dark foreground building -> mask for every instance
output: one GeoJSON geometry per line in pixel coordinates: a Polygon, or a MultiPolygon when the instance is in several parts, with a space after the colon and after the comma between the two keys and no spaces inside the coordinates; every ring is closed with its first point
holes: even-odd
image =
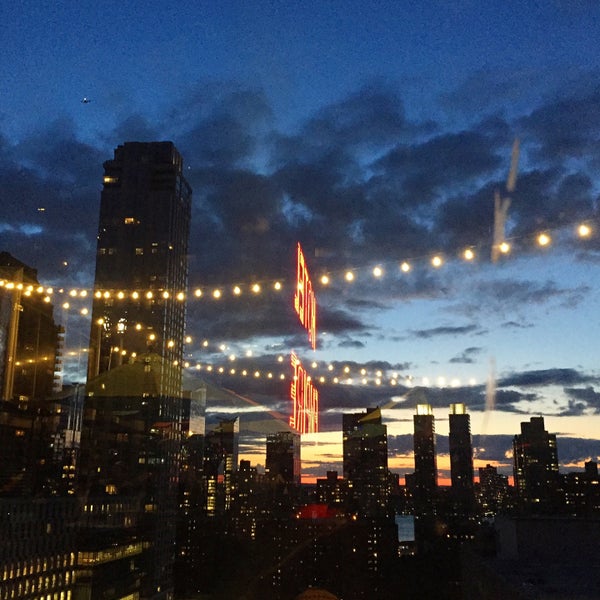
{"type": "Polygon", "coordinates": [[[182,397],[181,382],[191,191],[182,174],[182,159],[171,142],[126,143],[115,150],[114,158],[104,163],[104,184],[101,199],[87,393],[82,435],[79,486],[83,505],[78,552],[77,594],[79,598],[143,598],[168,599],[173,597],[172,567],[174,562],[178,475],[183,431],[189,412],[182,397]]]}

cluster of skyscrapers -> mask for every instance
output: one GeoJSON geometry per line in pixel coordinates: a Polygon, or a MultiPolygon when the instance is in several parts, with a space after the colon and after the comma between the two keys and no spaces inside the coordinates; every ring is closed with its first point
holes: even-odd
{"type": "Polygon", "coordinates": [[[232,574],[234,561],[245,597],[282,598],[315,584],[335,590],[346,598],[384,597],[397,581],[399,553],[425,552],[441,540],[463,542],[474,538],[482,519],[510,509],[523,513],[589,515],[600,511],[597,464],[589,462],[584,473],[559,475],[555,436],[545,431],[542,417],[533,417],[513,440],[515,495],[509,492],[508,479],[491,466],[479,469],[479,483],[475,485],[469,416],[463,404],[451,404],[449,418],[450,489],[438,486],[434,417],[430,405],[418,404],[414,418],[414,473],[407,475],[405,486],[389,471],[387,431],[379,407],[342,416],[343,477],[333,470],[311,487],[300,485],[300,435],[287,429],[267,435],[265,473],[245,461],[238,462],[239,418],[223,419],[209,432],[190,427],[205,401],[202,390],[183,392],[182,375],[191,190],[184,177],[181,157],[171,142],[124,143],[104,165],[89,351],[87,385],[63,389],[60,364],[64,332],[54,321],[51,300],[40,292],[36,271],[4,252],[0,258],[0,355],[0,533],[0,600],[23,598],[44,600],[167,599],[222,593],[234,598],[234,583],[223,584],[232,574]],[[416,546],[399,544],[396,516],[401,513],[414,515],[416,546]],[[106,290],[126,290],[121,296],[106,290]]]}

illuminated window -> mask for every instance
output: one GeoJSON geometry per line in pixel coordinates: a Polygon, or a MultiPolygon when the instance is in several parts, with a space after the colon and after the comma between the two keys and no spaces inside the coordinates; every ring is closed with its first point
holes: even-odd
{"type": "Polygon", "coordinates": [[[104,176],[103,180],[104,184],[115,184],[119,182],[118,177],[110,176],[104,176]]]}
{"type": "Polygon", "coordinates": [[[124,223],[127,224],[136,224],[137,222],[137,220],[133,217],[125,217],[124,219],[124,223]]]}
{"type": "Polygon", "coordinates": [[[143,248],[137,247],[135,250],[135,254],[138,255],[143,255],[143,252],[144,254],[143,248]]]}

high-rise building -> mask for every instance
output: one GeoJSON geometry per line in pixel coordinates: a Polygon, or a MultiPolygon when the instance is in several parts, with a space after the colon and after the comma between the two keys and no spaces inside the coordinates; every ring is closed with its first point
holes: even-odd
{"type": "Polygon", "coordinates": [[[498,473],[497,467],[488,464],[484,467],[479,467],[479,504],[481,512],[485,516],[494,516],[500,511],[508,507],[509,491],[508,476],[498,473]]]}
{"type": "Polygon", "coordinates": [[[435,428],[434,417],[431,406],[427,404],[417,404],[416,413],[413,417],[414,427],[414,452],[415,470],[413,484],[413,499],[416,512],[431,513],[434,509],[437,492],[437,464],[435,438],[435,428]]]}
{"type": "MultiPolygon", "coordinates": [[[[182,158],[171,142],[132,143],[119,146],[114,153],[114,158],[104,163],[104,183],[101,198],[88,370],[88,379],[128,361],[132,354],[157,353],[169,367],[181,364],[185,317],[185,294],[187,286],[187,260],[191,199],[191,189],[183,177],[182,158]]],[[[161,374],[161,390],[168,395],[179,395],[181,391],[181,368],[167,368],[161,374]]]]}
{"type": "Polygon", "coordinates": [[[0,252],[0,540],[0,598],[71,598],[74,590],[75,552],[75,529],[77,513],[77,499],[71,495],[75,445],[67,434],[67,421],[72,415],[70,397],[82,398],[83,394],[66,394],[62,397],[53,397],[56,387],[57,351],[61,329],[54,321],[51,297],[38,281],[36,269],[26,265],[6,252],[0,252]]]}
{"type": "Polygon", "coordinates": [[[270,479],[284,483],[300,484],[301,472],[301,455],[300,434],[286,431],[267,435],[266,446],[266,454],[265,473],[270,479]]]}
{"type": "Polygon", "coordinates": [[[12,401],[23,406],[34,400],[45,400],[55,391],[54,386],[55,372],[57,368],[57,354],[61,329],[54,321],[52,304],[48,295],[37,279],[37,270],[23,263],[7,252],[0,252],[0,280],[5,282],[0,289],[0,385],[1,399],[12,401]]]}
{"type": "Polygon", "coordinates": [[[387,427],[382,424],[381,411],[379,407],[367,409],[364,413],[352,413],[343,415],[343,473],[348,482],[348,489],[350,500],[359,514],[367,516],[375,516],[388,514],[389,490],[387,444],[387,427]]]}
{"type": "Polygon", "coordinates": [[[475,500],[474,495],[474,482],[472,446],[470,424],[470,417],[466,410],[465,405],[461,403],[450,404],[449,425],[449,447],[451,474],[451,494],[456,511],[461,514],[466,515],[473,513],[475,500]]]}
{"type": "Polygon", "coordinates": [[[206,434],[204,453],[204,466],[203,470],[206,490],[205,507],[207,514],[223,513],[231,508],[233,489],[233,476],[237,469],[239,442],[239,418],[235,417],[231,419],[221,419],[218,425],[206,434]]]}
{"type": "Polygon", "coordinates": [[[514,479],[516,491],[520,507],[527,512],[544,513],[556,511],[559,501],[559,477],[556,435],[548,433],[544,428],[544,417],[531,417],[529,422],[521,422],[521,435],[515,435],[513,442],[514,479]]]}
{"type": "Polygon", "coordinates": [[[183,176],[182,159],[172,142],[129,143],[117,147],[113,159],[104,162],[104,185],[101,197],[87,387],[79,469],[79,490],[84,502],[80,528],[77,586],[81,597],[108,597],[168,599],[173,597],[172,567],[174,562],[178,480],[183,430],[189,419],[189,401],[183,398],[181,384],[187,278],[187,252],[192,193],[183,176]]]}

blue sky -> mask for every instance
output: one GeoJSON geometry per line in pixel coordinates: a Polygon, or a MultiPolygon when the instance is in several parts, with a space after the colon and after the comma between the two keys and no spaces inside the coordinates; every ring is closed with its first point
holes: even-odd
{"type": "MultiPolygon", "coordinates": [[[[294,348],[308,366],[314,359],[314,377],[329,377],[321,385],[324,431],[337,432],[342,412],[376,404],[394,406],[384,411],[398,456],[407,451],[415,396],[432,403],[442,435],[449,401],[465,401],[473,416],[473,433],[483,426],[486,380],[495,372],[497,387],[495,414],[485,420],[487,449],[481,459],[511,471],[506,453],[521,421],[541,412],[550,430],[559,433],[559,457],[567,466],[600,456],[599,427],[598,315],[600,103],[600,7],[596,2],[494,3],[332,2],[178,3],[88,2],[26,2],[3,7],[0,23],[4,51],[0,57],[0,247],[39,269],[40,279],[57,288],[92,286],[102,164],[123,141],[170,139],[181,149],[194,196],[189,285],[209,291],[240,285],[247,293],[220,301],[190,300],[188,313],[189,363],[236,369],[237,377],[196,372],[285,414],[287,384],[239,378],[241,369],[286,373],[288,353],[294,348]],[[295,243],[301,241],[314,280],[328,272],[333,282],[326,288],[316,284],[321,337],[313,354],[291,308],[295,243]],[[514,138],[521,140],[519,172],[506,227],[513,251],[493,265],[490,259],[494,191],[504,189],[514,138]],[[335,385],[330,378],[348,366],[357,384],[364,368],[367,385],[335,385]],[[285,282],[282,293],[249,294],[248,286],[258,280],[266,291],[275,280],[285,282]],[[596,228],[588,240],[577,239],[574,228],[583,220],[596,228]],[[533,240],[541,230],[553,235],[550,248],[537,248],[533,240]],[[476,249],[475,262],[457,258],[467,245],[476,249]],[[429,262],[434,252],[445,258],[438,270],[429,262]],[[348,268],[357,276],[351,285],[343,279],[348,268]],[[399,271],[403,260],[411,263],[410,273],[399,271]],[[371,272],[376,265],[385,273],[378,280],[371,272]]],[[[68,375],[77,379],[88,325],[77,301],[65,310],[59,293],[55,302],[73,352],[68,375]]]]}

